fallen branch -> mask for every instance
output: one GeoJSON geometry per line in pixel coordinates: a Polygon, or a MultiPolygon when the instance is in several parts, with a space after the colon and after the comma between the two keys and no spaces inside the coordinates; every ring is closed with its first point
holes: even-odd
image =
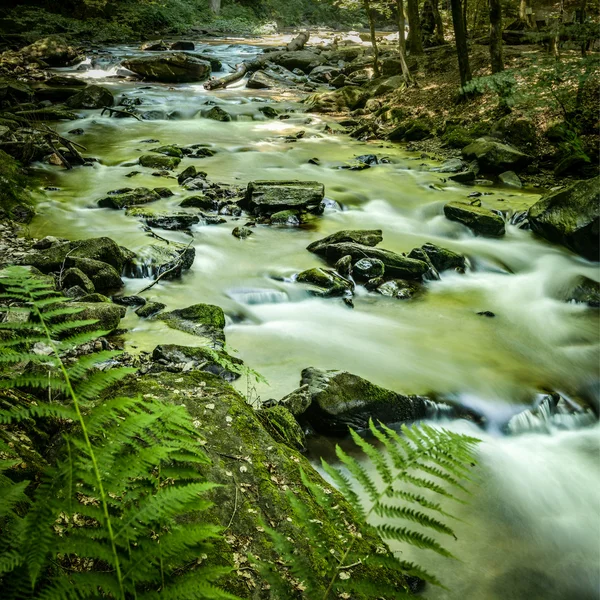
{"type": "Polygon", "coordinates": [[[303,49],[308,40],[310,36],[309,32],[302,32],[286,45],[286,51],[298,51],[303,49]]]}
{"type": "Polygon", "coordinates": [[[111,118],[114,113],[121,114],[130,117],[134,118],[141,122],[143,121],[139,116],[132,112],[127,110],[119,109],[112,107],[105,107],[101,112],[101,116],[104,116],[105,111],[109,111],[111,118]]]}

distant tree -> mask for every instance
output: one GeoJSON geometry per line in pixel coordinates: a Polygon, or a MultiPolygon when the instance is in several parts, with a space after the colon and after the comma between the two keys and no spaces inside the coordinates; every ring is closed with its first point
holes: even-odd
{"type": "Polygon", "coordinates": [[[459,69],[461,84],[463,88],[472,78],[469,62],[468,49],[461,0],[451,0],[451,6],[453,25],[455,34],[455,38],[459,69]]]}
{"type": "Polygon", "coordinates": [[[361,0],[368,19],[372,46],[374,57],[373,65],[375,77],[380,77],[381,73],[379,63],[379,51],[376,38],[375,21],[375,8],[371,4],[370,0],[361,0]]]}
{"type": "Polygon", "coordinates": [[[409,25],[409,35],[406,44],[407,50],[413,55],[418,55],[423,54],[422,32],[420,22],[418,0],[407,0],[407,9],[409,25]]]}
{"type": "Polygon", "coordinates": [[[498,73],[504,70],[504,66],[502,46],[502,17],[500,0],[489,0],[490,35],[490,52],[492,73],[498,73]]]}
{"type": "Polygon", "coordinates": [[[212,12],[217,15],[220,13],[221,7],[221,0],[210,0],[210,7],[212,12]]]}

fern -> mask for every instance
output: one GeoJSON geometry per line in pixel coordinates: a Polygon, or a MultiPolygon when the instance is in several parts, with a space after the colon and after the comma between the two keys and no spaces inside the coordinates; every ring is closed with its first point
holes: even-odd
{"type": "MultiPolygon", "coordinates": [[[[363,532],[374,532],[384,542],[401,542],[451,558],[453,554],[433,537],[427,534],[428,530],[444,536],[456,537],[450,525],[440,519],[451,516],[439,504],[422,494],[431,493],[461,502],[454,494],[467,491],[463,483],[471,480],[470,468],[475,465],[473,455],[478,439],[444,430],[438,430],[425,425],[401,428],[401,435],[382,424],[377,427],[371,420],[369,429],[382,448],[376,447],[351,430],[352,441],[364,452],[364,462],[353,458],[338,446],[335,450],[343,468],[334,468],[322,459],[322,467],[355,511],[363,532]],[[419,490],[405,489],[406,484],[419,490]],[[420,530],[410,528],[411,524],[416,525],[420,530]]],[[[356,534],[342,541],[343,554],[338,557],[322,546],[319,525],[312,520],[306,509],[290,491],[290,501],[294,509],[295,520],[303,524],[306,535],[318,560],[328,565],[324,577],[317,577],[305,557],[296,553],[294,545],[272,529],[265,527],[273,542],[275,549],[288,568],[296,589],[303,589],[303,596],[312,600],[334,598],[345,592],[345,597],[378,598],[412,598],[408,589],[398,590],[373,577],[373,569],[384,569],[444,587],[437,578],[420,566],[401,560],[389,551],[373,556],[361,556],[355,549],[356,534]]],[[[347,531],[335,499],[309,480],[302,471],[303,482],[339,532],[347,531]]],[[[289,598],[283,592],[290,589],[290,582],[266,562],[256,561],[260,572],[271,586],[273,598],[289,598]]]]}
{"type": "Polygon", "coordinates": [[[0,374],[0,390],[21,387],[39,392],[27,406],[12,405],[7,396],[0,417],[4,430],[46,420],[59,422],[63,440],[56,458],[34,482],[16,480],[20,459],[0,435],[0,584],[3,599],[39,598],[47,600],[96,597],[150,599],[154,598],[225,599],[236,598],[218,587],[218,580],[230,570],[198,557],[211,555],[212,544],[220,535],[220,528],[203,522],[199,515],[211,506],[205,495],[216,485],[205,481],[199,469],[209,461],[196,442],[199,436],[184,408],[141,398],[117,398],[97,403],[103,392],[129,373],[130,369],[98,369],[117,355],[106,350],[68,362],[64,356],[77,345],[96,339],[102,332],[86,330],[97,323],[72,319],[78,312],[43,279],[37,279],[21,268],[3,270],[1,298],[11,303],[6,315],[21,314],[0,324],[0,366],[14,368],[16,375],[0,374]],[[40,342],[46,345],[41,354],[35,345],[40,342]]]}

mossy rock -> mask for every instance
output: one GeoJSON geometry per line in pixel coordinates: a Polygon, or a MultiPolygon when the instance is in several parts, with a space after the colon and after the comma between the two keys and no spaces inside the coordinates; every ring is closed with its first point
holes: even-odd
{"type": "Polygon", "coordinates": [[[431,137],[435,131],[435,127],[432,121],[428,118],[420,117],[420,118],[407,120],[395,127],[388,135],[388,139],[392,141],[404,141],[408,142],[413,141],[420,141],[431,137]]]}
{"type": "Polygon", "coordinates": [[[297,277],[297,282],[302,283],[309,284],[320,288],[319,295],[328,296],[344,296],[350,294],[352,290],[352,284],[332,270],[320,268],[314,268],[301,272],[297,277]]]}
{"type": "MultiPolygon", "coordinates": [[[[212,374],[196,371],[189,373],[161,373],[143,376],[132,376],[119,383],[110,394],[158,399],[187,407],[211,463],[200,467],[207,480],[222,485],[210,494],[214,504],[209,515],[202,513],[203,523],[210,517],[227,529],[220,543],[220,554],[212,560],[235,567],[234,572],[226,581],[226,589],[244,598],[265,599],[270,596],[263,580],[253,571],[248,571],[248,581],[236,574],[235,569],[245,565],[249,553],[260,559],[274,561],[278,558],[269,537],[264,532],[263,523],[267,523],[280,534],[293,540],[297,548],[309,561],[316,577],[325,579],[326,565],[317,558],[302,524],[295,519],[289,496],[290,491],[320,525],[323,545],[342,556],[350,540],[354,540],[354,550],[364,556],[376,554],[383,543],[368,530],[361,530],[361,537],[354,535],[358,526],[351,508],[345,499],[327,484],[299,452],[273,438],[256,413],[234,389],[221,379],[212,374]],[[346,529],[339,530],[329,521],[326,514],[303,484],[300,477],[300,467],[306,473],[309,480],[332,494],[347,523],[346,529]]],[[[401,589],[404,583],[401,577],[383,568],[368,567],[360,563],[347,571],[355,580],[367,576],[375,582],[381,581],[401,589]]],[[[365,596],[353,593],[352,600],[364,600],[365,596]]]]}
{"type": "Polygon", "coordinates": [[[177,329],[196,336],[207,338],[211,345],[222,346],[225,341],[225,336],[223,330],[225,326],[225,317],[222,309],[218,306],[207,304],[196,304],[185,308],[159,314],[156,318],[162,321],[172,328],[177,329]]]}
{"type": "Polygon", "coordinates": [[[109,332],[118,328],[121,319],[125,316],[126,308],[112,303],[100,302],[77,302],[60,303],[52,305],[51,310],[65,308],[79,309],[78,313],[58,317],[54,322],[66,322],[94,320],[94,324],[78,326],[65,332],[63,336],[68,337],[86,332],[101,331],[109,332]]]}
{"type": "MultiPolygon", "coordinates": [[[[7,217],[20,222],[29,222],[35,213],[33,208],[30,194],[27,188],[27,181],[21,170],[20,164],[11,156],[0,150],[0,176],[1,180],[0,191],[0,219],[7,217]]],[[[4,126],[0,121],[0,127],[4,126]]]]}
{"type": "Polygon", "coordinates": [[[106,107],[112,107],[114,103],[114,97],[111,91],[104,87],[96,85],[90,85],[76,94],[69,97],[66,101],[67,106],[74,109],[98,109],[106,107]]]}
{"type": "Polygon", "coordinates": [[[306,437],[301,427],[295,418],[289,410],[283,406],[278,405],[270,408],[263,409],[257,412],[258,417],[265,428],[274,439],[288,446],[293,449],[301,452],[306,450],[306,437]]]}
{"type": "Polygon", "coordinates": [[[168,146],[163,146],[150,150],[153,152],[167,156],[172,157],[183,158],[184,154],[182,149],[174,145],[166,145],[168,146]]]}
{"type": "Polygon", "coordinates": [[[162,170],[172,170],[176,168],[181,161],[181,158],[174,156],[152,155],[142,155],[139,160],[139,164],[144,167],[162,170]]]}
{"type": "Polygon", "coordinates": [[[505,226],[504,219],[497,213],[484,207],[480,207],[457,201],[453,201],[444,206],[444,213],[447,219],[459,222],[468,227],[475,232],[484,235],[495,237],[503,236],[505,233],[505,226]]]}
{"type": "Polygon", "coordinates": [[[342,230],[312,243],[307,246],[307,250],[314,253],[324,255],[329,245],[347,242],[351,242],[371,247],[377,246],[383,239],[382,230],[342,230]]]}

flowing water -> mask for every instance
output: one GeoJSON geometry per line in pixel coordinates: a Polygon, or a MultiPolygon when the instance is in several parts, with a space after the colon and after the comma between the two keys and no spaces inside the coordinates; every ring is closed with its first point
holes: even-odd
{"type": "MultiPolygon", "coordinates": [[[[95,208],[95,201],[114,188],[168,186],[176,195],[151,205],[152,209],[176,209],[183,197],[195,195],[178,186],[176,179],[158,178],[134,162],[157,145],[203,143],[218,152],[211,158],[183,160],[180,170],[191,164],[207,172],[211,181],[242,185],[259,179],[312,179],[325,184],[326,196],[341,204],[297,230],[258,226],[251,238],[240,241],[230,231],[245,220],[193,228],[196,261],[181,280],[159,283],[144,295],[173,309],[200,302],[219,304],[228,316],[227,342],[250,367],[264,375],[270,384],[256,386],[260,398],[278,398],[297,387],[301,369],[310,366],[348,370],[381,385],[407,393],[443,392],[484,414],[490,424],[481,444],[482,484],[462,517],[456,551],[463,563],[431,564],[452,592],[428,591],[427,597],[480,599],[597,598],[599,581],[598,460],[598,427],[568,431],[548,427],[544,432],[505,436],[499,430],[512,416],[532,403],[541,387],[594,398],[599,377],[598,312],[564,301],[564,293],[581,276],[599,280],[597,266],[509,224],[503,239],[480,238],[442,216],[445,202],[465,199],[472,189],[445,181],[444,176],[429,169],[436,164],[395,144],[358,142],[338,132],[332,119],[305,113],[298,94],[249,91],[242,81],[226,90],[206,92],[200,84],[171,86],[136,82],[115,77],[120,59],[140,53],[122,45],[90,56],[87,71],[65,70],[69,73],[110,87],[115,94],[144,100],[139,109],[156,111],[154,121],[101,117],[98,111],[81,111],[82,119],[60,125],[61,133],[80,127],[85,133],[77,138],[99,162],[69,171],[39,164],[44,185],[60,188],[40,195],[39,214],[32,226],[32,234],[81,238],[106,235],[134,251],[152,242],[137,220],[121,211],[95,208]],[[315,298],[292,279],[295,273],[322,263],[305,249],[309,243],[341,229],[381,228],[384,236],[383,247],[402,252],[429,241],[467,255],[471,264],[466,274],[444,273],[440,281],[430,282],[423,297],[409,302],[390,299],[358,289],[353,311],[340,300],[315,298]],[[366,152],[388,157],[390,162],[360,172],[337,168],[366,152]],[[200,116],[214,102],[238,118],[231,122],[217,122],[200,116]],[[258,111],[269,101],[290,116],[285,120],[268,120],[258,111]],[[284,138],[302,131],[305,135],[293,144],[284,138]],[[495,319],[477,315],[479,311],[493,311],[495,319]],[[307,163],[313,156],[321,161],[319,166],[307,163]]],[[[122,325],[128,328],[127,350],[149,350],[163,341],[194,345],[198,339],[129,312],[122,325]]],[[[539,191],[485,187],[484,205],[513,213],[527,208],[539,198],[539,191]]],[[[198,44],[197,51],[209,51],[226,63],[226,69],[260,50],[243,39],[198,44]]],[[[125,294],[136,294],[149,280],[126,279],[125,294]]],[[[187,234],[156,230],[162,237],[188,243],[187,234]]]]}

